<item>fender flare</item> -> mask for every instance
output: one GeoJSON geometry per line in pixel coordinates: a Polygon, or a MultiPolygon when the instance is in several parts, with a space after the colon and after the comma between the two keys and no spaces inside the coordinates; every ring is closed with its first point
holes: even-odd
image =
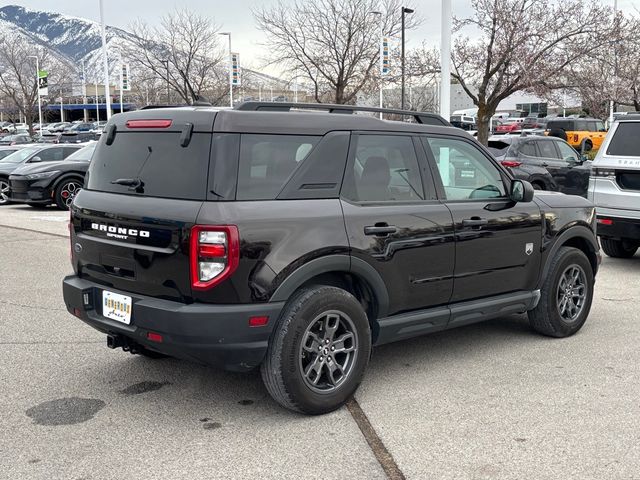
{"type": "Polygon", "coordinates": [[[346,255],[330,255],[312,260],[295,270],[279,285],[269,300],[275,302],[287,301],[292,294],[303,284],[314,277],[326,273],[350,273],[359,277],[369,285],[375,297],[377,304],[379,317],[384,317],[387,313],[389,305],[389,298],[386,286],[378,272],[364,260],[346,255]]]}
{"type": "Polygon", "coordinates": [[[580,238],[586,241],[590,246],[594,252],[598,252],[599,248],[596,237],[591,229],[583,225],[576,225],[567,229],[561,233],[555,238],[546,258],[541,277],[539,279],[537,288],[541,288],[544,281],[549,273],[550,265],[555,255],[567,240],[574,238],[580,238]]]}

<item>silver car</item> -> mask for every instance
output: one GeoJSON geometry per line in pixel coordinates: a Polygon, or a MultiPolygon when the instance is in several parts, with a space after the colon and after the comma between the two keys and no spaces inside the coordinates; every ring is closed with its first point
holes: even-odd
{"type": "Polygon", "coordinates": [[[597,233],[600,238],[603,250],[609,256],[619,258],[631,258],[640,246],[640,115],[627,115],[616,120],[609,132],[593,163],[588,192],[588,197],[596,206],[598,229],[597,233]]]}

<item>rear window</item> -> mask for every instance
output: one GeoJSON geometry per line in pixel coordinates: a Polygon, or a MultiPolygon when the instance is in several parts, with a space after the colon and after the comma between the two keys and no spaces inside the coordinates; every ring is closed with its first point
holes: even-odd
{"type": "Polygon", "coordinates": [[[193,200],[204,200],[206,196],[211,140],[211,133],[194,133],[187,147],[180,146],[180,132],[118,132],[112,145],[106,145],[105,141],[100,141],[95,151],[88,173],[86,189],[114,193],[193,200]],[[143,185],[137,192],[132,187],[111,183],[119,179],[140,180],[143,185]]]}
{"type": "Polygon", "coordinates": [[[607,149],[607,155],[618,156],[631,156],[636,157],[640,156],[640,142],[637,141],[640,136],[640,123],[636,122],[623,122],[618,125],[607,149]]]}
{"type": "Polygon", "coordinates": [[[505,155],[510,145],[511,144],[501,141],[494,141],[490,140],[488,143],[488,148],[491,153],[495,156],[500,156],[505,155]]]}
{"type": "Polygon", "coordinates": [[[311,136],[277,135],[260,135],[246,134],[241,136],[237,192],[236,200],[268,200],[276,198],[298,167],[308,156],[321,137],[311,136]]]}
{"type": "Polygon", "coordinates": [[[72,161],[78,161],[89,162],[91,159],[96,147],[97,143],[93,143],[87,146],[80,149],[76,150],[72,154],[67,157],[67,160],[72,161]]]}

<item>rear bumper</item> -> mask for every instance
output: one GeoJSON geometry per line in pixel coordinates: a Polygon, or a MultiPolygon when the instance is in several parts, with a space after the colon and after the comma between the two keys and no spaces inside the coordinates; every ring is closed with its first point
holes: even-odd
{"type": "Polygon", "coordinates": [[[640,219],[615,217],[601,214],[599,210],[598,211],[597,219],[598,217],[597,235],[601,237],[619,239],[640,240],[640,219]],[[601,223],[602,220],[610,221],[612,224],[601,223]]]}
{"type": "Polygon", "coordinates": [[[125,336],[129,340],[151,350],[172,356],[233,371],[246,371],[258,366],[265,356],[271,332],[285,302],[235,305],[186,304],[133,294],[113,289],[108,290],[132,297],[133,306],[130,326],[102,317],[102,286],[75,276],[68,276],[63,281],[63,295],[67,310],[92,327],[104,333],[125,336]],[[249,327],[249,316],[269,316],[268,325],[260,327],[249,327]],[[160,334],[163,342],[151,341],[146,337],[149,332],[160,334]]]}

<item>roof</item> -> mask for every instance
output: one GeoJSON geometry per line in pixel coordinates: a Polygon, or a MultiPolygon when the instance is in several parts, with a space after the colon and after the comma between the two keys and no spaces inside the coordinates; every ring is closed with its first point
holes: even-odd
{"type": "MultiPolygon", "coordinates": [[[[332,131],[342,130],[349,131],[377,131],[423,133],[445,133],[468,138],[465,132],[451,126],[443,126],[421,123],[382,120],[375,116],[358,114],[356,111],[369,109],[361,107],[325,105],[314,105],[306,106],[302,104],[280,104],[274,103],[264,109],[258,108],[251,109],[244,107],[232,109],[207,106],[194,106],[145,109],[112,116],[111,123],[116,125],[118,132],[127,130],[126,123],[130,120],[169,119],[173,122],[168,131],[182,131],[188,123],[193,125],[193,132],[214,132],[273,134],[322,135],[332,131]],[[310,111],[306,108],[318,108],[336,112],[332,113],[310,111]]],[[[416,112],[404,112],[405,115],[414,116],[418,119],[448,125],[446,121],[435,114],[416,112]]],[[[392,115],[395,110],[382,110],[392,115]]],[[[249,107],[263,106],[256,102],[249,107]]]]}
{"type": "Polygon", "coordinates": [[[616,119],[616,121],[621,122],[633,122],[640,121],[640,114],[634,113],[635,114],[630,114],[621,116],[616,119]]]}

